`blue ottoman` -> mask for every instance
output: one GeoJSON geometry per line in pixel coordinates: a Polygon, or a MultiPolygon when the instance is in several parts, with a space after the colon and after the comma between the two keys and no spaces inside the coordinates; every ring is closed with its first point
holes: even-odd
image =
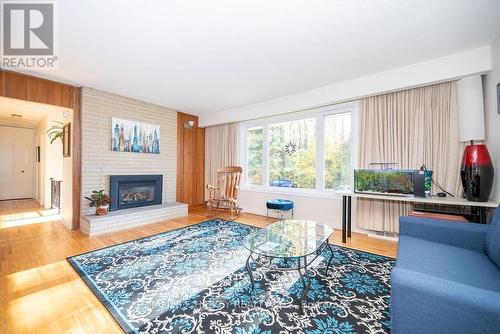
{"type": "Polygon", "coordinates": [[[291,217],[293,220],[293,211],[294,205],[293,201],[284,199],[271,199],[273,200],[268,200],[266,203],[267,211],[267,215],[266,219],[270,218],[269,217],[269,210],[273,210],[277,211],[279,216],[282,221],[283,219],[283,213],[286,212],[291,212],[291,217]]]}

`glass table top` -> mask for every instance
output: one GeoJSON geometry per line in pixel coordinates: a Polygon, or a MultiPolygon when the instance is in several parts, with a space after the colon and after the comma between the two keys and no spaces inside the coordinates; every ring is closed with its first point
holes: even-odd
{"type": "Polygon", "coordinates": [[[279,257],[286,258],[307,256],[317,251],[333,233],[333,229],[330,226],[306,220],[283,220],[275,223],[265,228],[248,235],[244,240],[244,246],[253,253],[260,255],[271,257],[279,257]]]}

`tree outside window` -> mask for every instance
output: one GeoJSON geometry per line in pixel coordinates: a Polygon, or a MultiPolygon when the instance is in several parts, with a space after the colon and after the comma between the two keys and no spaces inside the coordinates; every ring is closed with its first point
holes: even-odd
{"type": "Polygon", "coordinates": [[[263,154],[263,127],[252,127],[247,130],[247,154],[248,164],[247,162],[248,170],[248,179],[247,183],[251,185],[262,185],[262,176],[263,154]]]}
{"type": "Polygon", "coordinates": [[[342,190],[347,190],[351,188],[353,175],[351,165],[351,113],[344,113],[342,114],[329,115],[325,117],[324,132],[325,162],[325,189],[342,190]]]}
{"type": "Polygon", "coordinates": [[[271,186],[304,188],[309,189],[314,189],[316,185],[316,119],[312,118],[269,125],[269,185],[271,186]]]}

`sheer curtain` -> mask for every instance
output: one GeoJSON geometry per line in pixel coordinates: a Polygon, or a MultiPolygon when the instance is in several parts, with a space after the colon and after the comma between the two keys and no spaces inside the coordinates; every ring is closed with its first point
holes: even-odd
{"type": "MultiPolygon", "coordinates": [[[[370,162],[396,162],[395,168],[410,169],[417,169],[424,163],[429,170],[434,170],[433,178],[448,191],[455,195],[459,195],[461,191],[459,172],[460,162],[463,146],[458,140],[458,119],[456,82],[449,82],[429,86],[401,91],[362,99],[360,111],[360,130],[358,134],[358,155],[357,168],[369,168],[370,162]]],[[[397,202],[365,199],[357,199],[357,226],[369,230],[389,232],[398,232],[398,217],[409,212],[411,205],[397,202]]]]}
{"type": "Polygon", "coordinates": [[[238,164],[239,132],[239,123],[233,123],[207,127],[205,130],[205,179],[208,184],[216,184],[216,172],[218,168],[225,166],[234,165],[238,164]]]}

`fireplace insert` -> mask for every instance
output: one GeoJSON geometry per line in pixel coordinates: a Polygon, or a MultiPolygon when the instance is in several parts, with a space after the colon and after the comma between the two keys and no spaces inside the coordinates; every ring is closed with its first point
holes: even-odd
{"type": "Polygon", "coordinates": [[[162,203],[162,193],[163,175],[114,175],[110,177],[110,198],[111,196],[110,210],[117,210],[152,205],[157,205],[162,203]]]}

